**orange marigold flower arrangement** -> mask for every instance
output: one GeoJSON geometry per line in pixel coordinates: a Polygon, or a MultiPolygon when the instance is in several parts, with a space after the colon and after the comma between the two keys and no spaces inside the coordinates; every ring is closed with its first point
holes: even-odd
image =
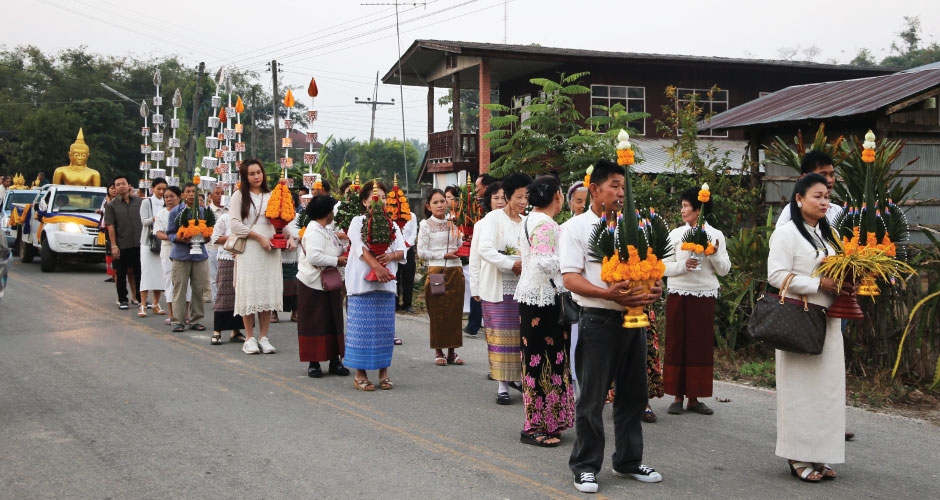
{"type": "Polygon", "coordinates": [[[621,166],[627,166],[635,164],[635,154],[629,141],[629,135],[625,130],[621,129],[617,137],[618,144],[617,145],[617,163],[621,166]]]}
{"type": "Polygon", "coordinates": [[[279,182],[271,192],[271,195],[265,212],[265,216],[270,219],[279,219],[288,222],[294,220],[296,213],[292,197],[290,191],[285,182],[279,182]]]}

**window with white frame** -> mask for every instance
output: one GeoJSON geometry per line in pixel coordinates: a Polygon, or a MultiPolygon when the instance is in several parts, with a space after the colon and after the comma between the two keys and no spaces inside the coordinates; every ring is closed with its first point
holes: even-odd
{"type": "MultiPolygon", "coordinates": [[[[691,101],[694,95],[698,106],[702,109],[703,117],[708,117],[729,110],[728,90],[723,90],[699,89],[679,88],[677,91],[678,102],[677,104],[679,108],[683,107],[691,101]]],[[[717,131],[713,129],[703,129],[698,131],[698,135],[702,137],[728,137],[727,130],[721,131],[717,131]]]]}
{"type": "MultiPolygon", "coordinates": [[[[603,110],[593,107],[599,105],[609,108],[616,104],[621,104],[629,112],[645,112],[645,87],[602,85],[591,85],[591,116],[607,116],[603,110]]],[[[627,123],[630,127],[636,130],[639,135],[645,135],[645,119],[640,119],[627,123]]]]}

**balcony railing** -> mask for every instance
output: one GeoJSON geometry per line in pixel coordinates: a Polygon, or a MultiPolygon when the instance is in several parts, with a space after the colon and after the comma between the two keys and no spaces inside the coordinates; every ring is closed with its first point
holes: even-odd
{"type": "Polygon", "coordinates": [[[428,162],[432,164],[462,162],[476,162],[478,158],[478,136],[476,133],[468,134],[460,134],[460,154],[459,158],[455,158],[454,142],[454,130],[448,130],[440,132],[429,134],[428,141],[428,162]]]}

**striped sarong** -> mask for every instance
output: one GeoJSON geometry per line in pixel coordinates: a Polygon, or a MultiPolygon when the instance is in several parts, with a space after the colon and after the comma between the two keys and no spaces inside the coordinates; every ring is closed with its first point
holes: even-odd
{"type": "Polygon", "coordinates": [[[282,262],[283,298],[283,312],[290,312],[297,309],[297,288],[300,281],[297,279],[298,267],[298,262],[282,262]]]}
{"type": "Polygon", "coordinates": [[[234,272],[234,260],[218,260],[217,279],[217,284],[218,288],[213,310],[214,312],[214,322],[213,331],[239,330],[243,328],[243,321],[240,315],[234,315],[235,290],[233,286],[234,272]]]}
{"type": "Polygon", "coordinates": [[[348,296],[347,323],[344,364],[350,368],[368,370],[387,368],[391,365],[395,331],[395,294],[388,292],[370,292],[368,293],[348,296]]]}
{"type": "Polygon", "coordinates": [[[494,380],[511,381],[522,380],[522,369],[520,347],[520,325],[519,306],[512,295],[503,295],[503,302],[494,302],[482,301],[482,305],[485,336],[488,348],[488,357],[491,376],[494,380]]]}

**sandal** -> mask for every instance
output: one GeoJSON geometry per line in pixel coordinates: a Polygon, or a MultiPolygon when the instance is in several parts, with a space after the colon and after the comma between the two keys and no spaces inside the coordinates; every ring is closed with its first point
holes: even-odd
{"type": "Polygon", "coordinates": [[[560,439],[556,436],[543,432],[536,432],[528,433],[524,431],[520,433],[520,443],[541,447],[557,447],[560,443],[560,439]]]}
{"type": "Polygon", "coordinates": [[[375,387],[372,382],[367,379],[358,379],[354,378],[353,380],[354,386],[357,390],[369,392],[371,391],[375,391],[375,387]]]}
{"type": "Polygon", "coordinates": [[[246,337],[239,331],[233,331],[233,332],[230,337],[230,342],[244,342],[246,341],[246,337]]]}
{"type": "Polygon", "coordinates": [[[655,423],[658,419],[654,412],[649,408],[647,408],[644,412],[642,418],[644,422],[651,423],[655,423]]]}
{"type": "Polygon", "coordinates": [[[170,325],[174,323],[174,318],[168,318],[164,321],[165,325],[170,325]]]}
{"type": "Polygon", "coordinates": [[[450,354],[447,358],[447,364],[460,365],[464,365],[465,363],[463,359],[455,352],[452,356],[450,354]]]}
{"type": "Polygon", "coordinates": [[[397,337],[395,337],[393,342],[395,346],[396,345],[402,345],[403,343],[402,339],[397,337]]]}
{"type": "Polygon", "coordinates": [[[159,304],[154,304],[152,310],[154,314],[159,315],[165,315],[166,311],[159,306],[159,304]]]}
{"type": "Polygon", "coordinates": [[[142,318],[148,316],[145,306],[141,305],[140,304],[139,309],[137,315],[142,318]]]}
{"type": "Polygon", "coordinates": [[[799,478],[802,482],[819,483],[822,479],[822,475],[814,469],[813,464],[809,463],[796,461],[792,460],[788,460],[788,464],[792,475],[799,478]],[[816,476],[811,478],[814,473],[816,476]]]}
{"type": "Polygon", "coordinates": [[[183,332],[185,328],[186,327],[182,324],[177,323],[173,326],[172,331],[176,333],[183,332]]]}
{"type": "Polygon", "coordinates": [[[435,365],[440,366],[446,366],[448,363],[447,359],[443,356],[437,356],[434,361],[435,365]]]}
{"type": "Polygon", "coordinates": [[[217,331],[215,331],[210,339],[210,344],[213,345],[221,345],[222,343],[221,337],[221,333],[217,331]]]}
{"type": "Polygon", "coordinates": [[[389,377],[384,377],[386,378],[381,379],[379,384],[379,388],[382,390],[390,390],[394,387],[392,382],[389,377]]]}
{"type": "Polygon", "coordinates": [[[828,464],[824,463],[813,464],[815,471],[821,474],[823,480],[832,480],[836,478],[837,474],[828,464]]]}
{"type": "Polygon", "coordinates": [[[715,412],[703,403],[704,402],[698,401],[695,406],[687,405],[687,410],[694,413],[698,413],[704,415],[711,415],[715,412]]]}
{"type": "Polygon", "coordinates": [[[205,331],[206,327],[203,325],[199,323],[193,323],[190,327],[191,330],[200,331],[205,331]]]}
{"type": "Polygon", "coordinates": [[[276,312],[275,312],[271,314],[270,323],[279,323],[279,318],[276,312]]]}

